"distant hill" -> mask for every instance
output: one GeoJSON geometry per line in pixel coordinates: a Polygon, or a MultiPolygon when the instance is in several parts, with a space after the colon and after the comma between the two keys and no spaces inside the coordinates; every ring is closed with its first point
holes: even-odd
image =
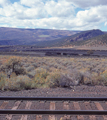
{"type": "Polygon", "coordinates": [[[102,32],[101,30],[97,29],[90,30],[86,31],[76,31],[62,30],[44,29],[29,29],[11,28],[0,28],[0,45],[27,45],[39,47],[58,47],[65,46],[63,47],[74,46],[94,46],[103,45],[107,45],[107,32],[102,32]]]}
{"type": "Polygon", "coordinates": [[[0,45],[31,45],[39,41],[49,41],[58,39],[69,36],[73,35],[79,32],[80,31],[73,31],[65,30],[61,30],[45,29],[25,29],[15,28],[11,28],[1,27],[0,30],[0,45]]]}
{"type": "Polygon", "coordinates": [[[43,44],[46,46],[78,46],[87,44],[87,40],[91,39],[92,41],[93,39],[93,38],[97,37],[97,40],[101,35],[105,35],[105,33],[100,30],[96,29],[98,30],[93,30],[83,31],[81,32],[68,37],[65,37],[61,39],[56,39],[58,40],[51,41],[51,44],[49,41],[43,44]]]}
{"type": "Polygon", "coordinates": [[[80,45],[91,46],[107,46],[107,33],[96,37],[94,37],[90,39],[83,41],[79,42],[81,41],[73,43],[76,45],[80,45]]]}
{"type": "Polygon", "coordinates": [[[97,36],[102,35],[105,33],[100,30],[90,30],[88,31],[84,31],[80,33],[73,36],[72,37],[70,41],[72,42],[73,41],[81,41],[89,39],[97,36]]]}

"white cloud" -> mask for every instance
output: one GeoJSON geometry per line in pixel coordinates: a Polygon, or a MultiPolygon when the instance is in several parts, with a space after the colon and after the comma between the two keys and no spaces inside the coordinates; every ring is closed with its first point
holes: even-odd
{"type": "Polygon", "coordinates": [[[9,4],[1,8],[0,9],[0,14],[3,16],[10,17],[19,15],[18,14],[19,12],[19,14],[25,10],[25,8],[19,4],[17,3],[13,3],[15,4],[9,4]]]}
{"type": "Polygon", "coordinates": [[[0,0],[0,6],[4,6],[8,4],[10,2],[7,0],[0,0]]]}
{"type": "Polygon", "coordinates": [[[20,0],[20,3],[23,5],[30,7],[40,7],[44,5],[44,3],[40,0],[20,0]]]}
{"type": "Polygon", "coordinates": [[[98,28],[98,23],[95,24],[94,22],[90,24],[87,22],[85,23],[80,21],[82,20],[78,18],[70,19],[66,19],[66,20],[63,18],[54,17],[48,18],[34,19],[26,20],[28,19],[24,20],[24,19],[22,20],[15,18],[14,19],[10,17],[7,18],[3,17],[0,19],[0,23],[10,24],[10,26],[14,26],[26,28],[26,27],[33,28],[47,28],[54,29],[52,28],[57,29],[64,29],[79,30],[84,30],[98,28]]]}
{"type": "Polygon", "coordinates": [[[0,23],[4,24],[4,25],[16,27],[42,28],[59,29],[66,29],[79,30],[94,29],[99,28],[99,24],[103,22],[105,22],[105,25],[107,25],[107,15],[106,13],[107,9],[107,5],[103,5],[104,3],[104,1],[94,0],[93,1],[89,3],[89,0],[82,0],[84,1],[77,0],[70,2],[68,2],[72,0],[59,0],[57,2],[54,0],[21,0],[18,2],[10,3],[6,4],[6,0],[0,0],[0,6],[2,3],[2,7],[0,7],[0,23]],[[77,5],[84,8],[90,6],[90,8],[83,10],[80,11],[76,13],[75,11],[76,5],[77,5]],[[86,1],[87,1],[87,4],[85,4],[85,2],[86,1]],[[82,4],[83,2],[84,2],[84,4],[82,4]],[[102,5],[99,4],[101,3],[102,5]],[[4,3],[4,7],[3,5],[4,3]]]}
{"type": "Polygon", "coordinates": [[[0,15],[8,17],[16,17],[18,19],[34,19],[39,18],[46,17],[46,13],[43,8],[44,7],[33,7],[27,8],[29,7],[24,7],[24,6],[16,2],[13,4],[9,4],[1,8],[0,9],[0,15]]]}
{"type": "Polygon", "coordinates": [[[26,9],[23,14],[25,14],[22,16],[27,16],[25,17],[30,18],[31,15],[31,19],[33,16],[33,18],[38,17],[38,18],[51,16],[54,17],[64,17],[73,16],[74,12],[74,6],[72,6],[72,4],[64,0],[56,2],[54,0],[48,1],[48,0],[44,3],[43,1],[37,0],[27,1],[29,0],[20,0],[20,3],[23,5],[29,6],[31,8],[26,8],[26,9]]]}
{"type": "Polygon", "coordinates": [[[105,21],[107,18],[106,12],[107,10],[107,6],[106,5],[104,6],[92,7],[91,9],[83,11],[79,11],[77,14],[77,20],[78,18],[81,22],[82,21],[83,24],[87,23],[88,24],[94,24],[92,23],[97,24],[99,24],[103,22],[105,22],[105,21]]]}
{"type": "Polygon", "coordinates": [[[19,14],[18,13],[16,17],[19,19],[36,19],[46,17],[47,15],[45,11],[41,10],[41,8],[28,8],[26,9],[19,14]]]}
{"type": "Polygon", "coordinates": [[[50,16],[53,17],[67,17],[71,16],[69,17],[73,16],[74,12],[74,7],[70,4],[64,0],[58,2],[52,1],[54,0],[50,1],[47,1],[45,4],[39,0],[31,0],[33,1],[29,0],[31,1],[25,0],[20,0],[20,2],[16,2],[13,4],[7,4],[9,5],[2,7],[4,8],[0,8],[0,14],[7,17],[13,16],[18,18],[19,19],[34,19],[46,17],[50,16]],[[26,7],[22,5],[30,6],[28,7],[26,7]]]}
{"type": "Polygon", "coordinates": [[[45,5],[45,8],[47,12],[50,16],[59,17],[67,17],[75,15],[74,14],[74,9],[75,9],[73,5],[70,3],[64,0],[60,1],[62,0],[60,0],[57,2],[53,1],[55,0],[50,0],[52,1],[48,1],[45,5]]]}
{"type": "Polygon", "coordinates": [[[106,21],[104,25],[107,26],[107,22],[106,21]]]}
{"type": "Polygon", "coordinates": [[[105,0],[67,0],[67,1],[72,3],[76,5],[78,7],[84,8],[88,8],[93,6],[106,5],[107,5],[107,1],[105,0]]]}

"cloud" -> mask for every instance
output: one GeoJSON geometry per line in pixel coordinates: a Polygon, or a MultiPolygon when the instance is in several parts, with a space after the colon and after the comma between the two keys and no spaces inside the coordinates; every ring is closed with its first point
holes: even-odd
{"type": "Polygon", "coordinates": [[[23,5],[30,7],[38,7],[36,6],[40,7],[44,5],[44,3],[40,0],[20,0],[20,3],[23,5]]]}
{"type": "Polygon", "coordinates": [[[107,26],[107,22],[106,21],[104,25],[107,26]]]}
{"type": "Polygon", "coordinates": [[[0,0],[0,6],[4,6],[10,3],[9,2],[8,0],[7,0],[0,0]]]}
{"type": "Polygon", "coordinates": [[[67,17],[71,16],[70,17],[74,15],[74,7],[70,4],[64,0],[56,2],[52,0],[53,1],[42,2],[39,0],[34,0],[30,1],[26,0],[20,0],[20,2],[16,2],[12,4],[9,4],[5,6],[2,8],[0,8],[0,14],[7,17],[10,16],[8,17],[12,16],[17,17],[19,19],[35,19],[47,17],[67,17]],[[24,5],[26,6],[23,6],[24,5]]]}
{"type": "Polygon", "coordinates": [[[78,30],[82,30],[95,29],[100,28],[100,24],[103,22],[107,25],[107,15],[106,13],[107,9],[107,5],[105,4],[104,6],[104,1],[94,0],[89,2],[89,0],[88,0],[84,0],[80,2],[80,0],[72,0],[72,2],[70,2],[71,0],[28,0],[20,0],[19,2],[9,3],[7,5],[6,0],[0,0],[0,5],[2,5],[0,8],[0,26],[3,26],[3,24],[11,27],[15,27],[34,28],[41,28],[60,29],[65,29],[78,30]],[[78,11],[76,11],[76,7],[82,7],[85,9],[78,11]],[[90,8],[86,9],[85,8],[90,6],[90,8]],[[85,4],[85,2],[86,1],[87,1],[87,4],[85,4]],[[82,4],[83,2],[84,2],[84,4],[82,4]]]}
{"type": "Polygon", "coordinates": [[[8,17],[14,17],[18,19],[34,19],[39,18],[46,17],[46,13],[43,8],[44,7],[38,7],[40,6],[34,7],[29,7],[31,8],[27,7],[26,7],[16,2],[13,4],[9,4],[1,8],[0,9],[0,15],[8,17]]]}
{"type": "Polygon", "coordinates": [[[107,6],[105,6],[107,5],[103,6],[102,5],[97,7],[92,7],[91,9],[83,11],[79,11],[77,14],[77,16],[76,16],[79,21],[83,23],[81,24],[87,24],[85,25],[89,24],[93,24],[93,22],[96,26],[97,25],[101,23],[106,21],[105,20],[107,19],[106,10],[107,12],[107,6]]]}
{"type": "Polygon", "coordinates": [[[26,8],[26,9],[23,14],[23,16],[27,16],[25,17],[30,18],[30,16],[34,18],[37,17],[35,18],[39,17],[37,18],[48,17],[64,17],[73,16],[74,12],[74,6],[72,6],[72,4],[64,0],[56,2],[54,0],[48,1],[48,0],[44,3],[43,1],[37,0],[27,1],[29,0],[20,0],[21,5],[24,5],[29,7],[31,8],[26,8]]]}
{"type": "Polygon", "coordinates": [[[46,12],[47,10],[48,15],[55,17],[64,17],[73,16],[74,15],[74,11],[75,7],[70,3],[64,0],[60,1],[62,0],[60,0],[57,2],[56,2],[53,0],[46,2],[45,6],[46,12]]]}
{"type": "Polygon", "coordinates": [[[73,3],[71,4],[75,4],[75,6],[82,8],[89,8],[95,6],[103,5],[107,5],[107,1],[105,0],[68,0],[66,1],[73,3]]]}
{"type": "Polygon", "coordinates": [[[24,7],[19,4],[15,2],[14,4],[8,4],[0,8],[0,15],[7,17],[17,16],[19,12],[20,14],[22,12],[26,9],[24,7]]]}
{"type": "Polygon", "coordinates": [[[42,8],[28,8],[26,9],[20,13],[16,15],[18,16],[15,16],[19,19],[37,19],[47,17],[47,13],[43,10],[40,9],[42,8]]]}

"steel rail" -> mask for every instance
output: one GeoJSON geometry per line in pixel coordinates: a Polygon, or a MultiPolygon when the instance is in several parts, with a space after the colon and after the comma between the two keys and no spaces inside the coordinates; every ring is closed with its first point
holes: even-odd
{"type": "MultiPolygon", "coordinates": [[[[59,114],[63,114],[76,115],[107,115],[107,110],[36,110],[32,109],[34,110],[30,109],[32,110],[20,109],[15,110],[9,109],[0,109],[0,114],[43,114],[41,115],[46,114],[57,114],[55,115],[59,114]]],[[[107,101],[107,97],[99,97],[101,98],[97,97],[93,98],[94,97],[85,97],[87,98],[81,97],[8,97],[0,96],[0,100],[17,100],[15,101],[20,100],[26,100],[33,101],[31,100],[35,101],[33,100],[46,101],[107,101]]]]}
{"type": "Polygon", "coordinates": [[[59,114],[59,115],[62,114],[67,114],[72,115],[70,114],[75,115],[107,115],[107,110],[102,111],[98,110],[11,110],[5,109],[7,110],[0,110],[0,114],[43,114],[41,115],[46,114],[56,114],[54,115],[59,114]]]}
{"type": "Polygon", "coordinates": [[[87,98],[81,97],[0,97],[0,100],[39,100],[43,101],[41,100],[50,101],[68,101],[66,100],[75,101],[107,101],[107,97],[94,97],[96,98],[92,97],[85,97],[87,98]]]}

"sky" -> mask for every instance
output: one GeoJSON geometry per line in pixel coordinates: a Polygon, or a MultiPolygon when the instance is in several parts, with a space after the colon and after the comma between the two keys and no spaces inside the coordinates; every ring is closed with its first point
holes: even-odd
{"type": "Polygon", "coordinates": [[[23,28],[30,28],[34,29],[39,28],[50,29],[69,30],[83,30],[100,29],[103,31],[107,31],[107,0],[0,0],[0,27],[4,27],[23,28]]]}

